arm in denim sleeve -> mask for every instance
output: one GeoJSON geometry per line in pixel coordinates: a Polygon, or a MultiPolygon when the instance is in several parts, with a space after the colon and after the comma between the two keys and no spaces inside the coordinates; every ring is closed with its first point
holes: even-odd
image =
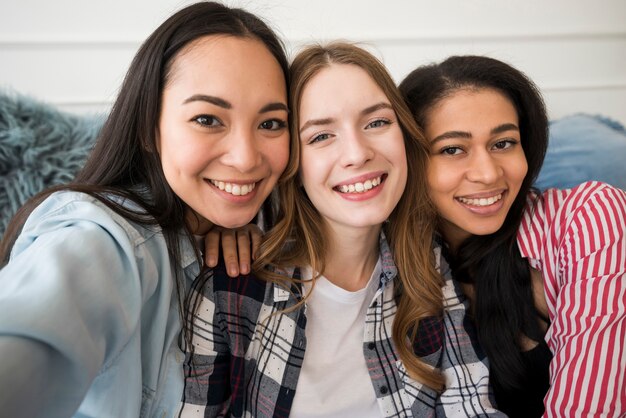
{"type": "MultiPolygon", "coordinates": [[[[0,368],[0,410],[11,417],[30,416],[69,417],[77,410],[95,377],[110,365],[129,340],[138,323],[141,309],[142,289],[138,278],[133,244],[123,229],[98,207],[90,202],[77,201],[55,207],[48,207],[44,204],[32,215],[13,249],[10,262],[0,271],[0,368]]],[[[136,400],[137,411],[141,400],[136,400]]]]}

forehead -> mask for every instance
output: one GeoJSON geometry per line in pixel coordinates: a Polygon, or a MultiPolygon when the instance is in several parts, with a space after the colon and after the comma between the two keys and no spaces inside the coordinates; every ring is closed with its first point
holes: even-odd
{"type": "Polygon", "coordinates": [[[465,88],[457,90],[435,103],[427,113],[426,124],[426,129],[461,130],[468,130],[472,127],[483,125],[490,129],[495,125],[507,122],[517,124],[518,120],[517,111],[512,101],[504,94],[496,89],[488,88],[465,88]]]}
{"type": "Polygon", "coordinates": [[[168,84],[176,83],[182,78],[200,81],[209,78],[233,78],[249,76],[250,71],[258,70],[258,79],[263,80],[269,76],[274,79],[278,79],[284,83],[284,75],[279,63],[264,43],[255,38],[219,34],[204,36],[193,41],[180,50],[172,60],[168,74],[168,84]]]}
{"type": "Polygon", "coordinates": [[[341,64],[333,63],[317,72],[304,86],[300,102],[300,111],[303,113],[314,110],[332,112],[349,105],[365,107],[373,101],[389,101],[383,90],[373,78],[361,67],[351,64],[341,64]]]}

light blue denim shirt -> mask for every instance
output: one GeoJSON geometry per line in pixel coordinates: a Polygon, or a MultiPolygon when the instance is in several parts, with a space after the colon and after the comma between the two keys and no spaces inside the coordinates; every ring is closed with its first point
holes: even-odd
{"type": "MultiPolygon", "coordinates": [[[[157,227],[145,227],[129,222],[90,196],[72,192],[59,192],[48,198],[30,216],[12,251],[10,263],[0,271],[0,393],[0,411],[7,416],[84,417],[172,417],[178,415],[183,389],[183,355],[177,344],[181,328],[174,272],[164,238],[157,227]]],[[[184,285],[189,287],[199,268],[190,244],[182,239],[184,285]]]]}

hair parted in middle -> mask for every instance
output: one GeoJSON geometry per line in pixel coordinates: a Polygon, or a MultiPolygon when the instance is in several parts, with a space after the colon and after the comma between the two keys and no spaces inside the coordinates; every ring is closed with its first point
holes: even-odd
{"type": "MultiPolygon", "coordinates": [[[[418,127],[391,77],[384,66],[375,56],[354,44],[343,42],[335,42],[324,46],[316,44],[304,48],[294,59],[290,68],[291,142],[292,157],[300,154],[299,109],[303,93],[309,81],[322,70],[337,65],[352,65],[363,69],[381,89],[389,100],[396,114],[403,134],[407,156],[408,178],[405,191],[383,228],[391,248],[398,271],[398,277],[395,282],[398,306],[393,326],[393,340],[401,360],[413,378],[437,390],[441,390],[443,379],[438,372],[422,362],[414,352],[416,333],[421,320],[440,316],[442,311],[442,280],[434,265],[432,246],[436,222],[435,211],[427,195],[426,170],[428,148],[423,133],[418,127]]],[[[295,266],[310,265],[314,272],[324,274],[327,243],[325,225],[322,217],[309,199],[299,179],[298,164],[290,164],[278,186],[279,210],[275,227],[266,234],[253,267],[260,277],[292,288],[292,284],[276,272],[295,266]]]]}
{"type": "Polygon", "coordinates": [[[493,90],[500,93],[510,101],[518,114],[521,143],[528,166],[528,171],[519,191],[502,227],[491,235],[473,236],[465,240],[456,253],[448,255],[454,279],[475,284],[475,294],[472,309],[477,325],[479,340],[489,359],[491,379],[498,384],[510,388],[519,388],[530,383],[528,368],[524,366],[518,345],[519,335],[525,335],[538,343],[544,336],[538,325],[529,268],[526,260],[521,257],[517,243],[517,234],[532,185],[540,171],[548,144],[548,120],[545,105],[538,87],[523,73],[505,62],[488,56],[452,56],[437,64],[425,65],[414,70],[401,82],[399,88],[417,122],[423,127],[427,125],[429,118],[441,101],[461,91],[493,90]]]}

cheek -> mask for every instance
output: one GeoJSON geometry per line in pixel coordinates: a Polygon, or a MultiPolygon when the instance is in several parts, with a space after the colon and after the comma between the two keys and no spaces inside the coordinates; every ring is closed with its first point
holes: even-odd
{"type": "Polygon", "coordinates": [[[264,154],[272,169],[272,173],[279,176],[285,169],[289,160],[289,155],[290,151],[289,146],[289,135],[288,137],[275,140],[268,146],[264,148],[264,154]]]}
{"type": "Polygon", "coordinates": [[[181,133],[180,130],[166,126],[161,126],[160,133],[157,141],[157,145],[162,166],[165,171],[176,172],[191,172],[195,171],[209,158],[208,154],[211,150],[206,147],[200,146],[201,142],[197,140],[193,135],[181,133]],[[185,138],[184,144],[179,138],[185,138]]]}
{"type": "Polygon", "coordinates": [[[321,187],[325,187],[328,182],[335,163],[335,162],[330,154],[321,150],[307,150],[303,149],[299,155],[301,156],[299,173],[301,182],[305,189],[307,195],[311,196],[311,192],[315,196],[315,190],[321,187]]]}
{"type": "Polygon", "coordinates": [[[514,163],[510,163],[505,166],[508,173],[508,177],[514,180],[518,187],[520,187],[528,172],[528,166],[527,162],[523,153],[520,154],[514,163]]]}
{"type": "Polygon", "coordinates": [[[301,151],[300,156],[300,161],[299,174],[300,180],[305,189],[308,189],[308,185],[314,181],[315,175],[317,173],[319,173],[320,169],[318,166],[320,162],[320,158],[316,159],[313,155],[305,151],[301,151]]]}
{"type": "Polygon", "coordinates": [[[161,161],[164,166],[169,165],[170,170],[174,170],[179,173],[184,173],[188,175],[197,173],[203,170],[207,165],[211,157],[206,150],[190,147],[172,147],[162,154],[161,161]]]}
{"type": "Polygon", "coordinates": [[[439,193],[445,193],[452,190],[457,182],[455,174],[453,170],[437,161],[431,161],[428,163],[427,174],[428,185],[431,196],[435,196],[439,193]]]}

